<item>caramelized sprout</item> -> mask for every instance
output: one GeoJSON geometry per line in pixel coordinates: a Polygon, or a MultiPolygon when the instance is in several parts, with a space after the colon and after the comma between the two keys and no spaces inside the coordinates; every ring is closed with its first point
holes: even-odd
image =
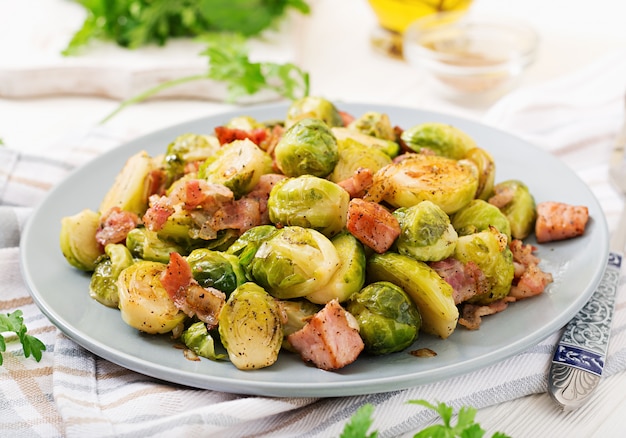
{"type": "Polygon", "coordinates": [[[399,286],[387,281],[378,281],[370,284],[352,296],[347,305],[347,309],[356,319],[359,325],[359,333],[364,342],[366,351],[375,355],[383,355],[403,350],[412,344],[417,337],[421,324],[421,318],[420,313],[411,299],[399,286]]]}
{"type": "Polygon", "coordinates": [[[271,365],[277,360],[283,337],[282,317],[279,305],[263,288],[253,283],[245,283],[237,288],[229,297],[219,316],[219,332],[222,343],[226,349],[231,362],[239,369],[244,370],[263,368],[271,365]]]}

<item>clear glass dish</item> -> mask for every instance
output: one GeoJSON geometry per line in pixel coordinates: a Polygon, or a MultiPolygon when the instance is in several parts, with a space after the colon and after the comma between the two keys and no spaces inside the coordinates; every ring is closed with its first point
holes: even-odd
{"type": "Polygon", "coordinates": [[[533,29],[524,23],[507,18],[480,17],[454,13],[450,14],[439,14],[418,20],[410,25],[404,34],[403,43],[403,56],[410,64],[430,74],[451,91],[465,95],[476,95],[488,93],[503,92],[511,88],[534,61],[539,45],[539,37],[533,29]]]}

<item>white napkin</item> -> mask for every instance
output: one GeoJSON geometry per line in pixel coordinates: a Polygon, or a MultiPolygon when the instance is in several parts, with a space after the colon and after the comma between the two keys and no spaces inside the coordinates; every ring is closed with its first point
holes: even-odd
{"type": "MultiPolygon", "coordinates": [[[[167,81],[207,73],[208,58],[199,54],[207,47],[203,43],[188,39],[171,39],[164,47],[150,46],[131,50],[93,40],[79,55],[67,57],[61,54],[77,30],[81,27],[87,12],[79,3],[60,0],[21,0],[17,2],[0,2],[0,98],[22,98],[55,95],[85,95],[106,97],[121,100],[133,97],[167,81]]],[[[250,55],[252,59],[275,62],[294,62],[296,56],[298,20],[302,15],[291,10],[294,20],[283,20],[275,28],[266,30],[261,37],[249,43],[250,55]]],[[[174,98],[179,97],[223,101],[228,97],[225,84],[206,79],[184,83],[164,90],[154,98],[174,98]]],[[[245,99],[246,104],[278,99],[274,92],[264,92],[245,99]]]]}
{"type": "MultiPolygon", "coordinates": [[[[35,205],[49,186],[73,166],[66,157],[81,157],[77,161],[86,160],[122,140],[101,127],[90,131],[75,143],[95,145],[92,154],[73,155],[70,149],[61,160],[40,159],[1,149],[0,163],[8,163],[0,172],[0,201],[14,207],[0,207],[4,249],[0,250],[0,307],[4,313],[21,308],[31,333],[43,339],[48,348],[41,363],[21,357],[15,344],[4,354],[5,362],[0,371],[0,429],[15,432],[15,436],[131,436],[164,437],[191,435],[226,437],[260,436],[338,437],[349,419],[364,402],[375,405],[373,430],[378,430],[380,437],[410,436],[427,425],[439,421],[433,412],[405,402],[414,398],[445,402],[457,409],[466,405],[482,408],[546,390],[548,368],[558,333],[524,352],[484,369],[447,380],[400,391],[352,397],[328,398],[273,398],[237,395],[189,388],[163,382],[123,369],[88,352],[58,332],[38,310],[29,297],[18,271],[19,250],[14,246],[24,211],[15,205],[35,205]]],[[[541,90],[520,90],[495,105],[486,120],[501,127],[535,139],[549,138],[549,148],[559,154],[572,150],[592,156],[608,154],[619,123],[597,126],[597,120],[580,115],[593,108],[583,100],[598,98],[596,91],[608,82],[609,71],[592,67],[584,72],[544,86],[541,90]],[[568,126],[593,134],[594,141],[576,146],[581,137],[570,138],[568,126]],[[551,127],[548,105],[552,108],[566,108],[551,127]]],[[[626,292],[621,288],[605,372],[605,377],[626,370],[626,292]]],[[[614,105],[623,94],[623,86],[606,89],[605,99],[597,100],[595,108],[617,122],[621,118],[621,110],[614,105]]],[[[597,179],[586,179],[596,194],[602,195],[607,175],[593,168],[601,163],[599,158],[586,168],[583,161],[575,162],[580,175],[596,174],[597,179]]],[[[615,192],[606,192],[605,205],[619,205],[615,192]]]]}

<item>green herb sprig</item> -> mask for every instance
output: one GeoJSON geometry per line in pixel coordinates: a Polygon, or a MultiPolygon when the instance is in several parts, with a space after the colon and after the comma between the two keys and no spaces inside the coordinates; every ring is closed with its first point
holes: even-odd
{"type": "Polygon", "coordinates": [[[111,113],[99,123],[103,124],[128,106],[141,102],[155,95],[168,88],[188,82],[205,79],[209,79],[226,84],[229,102],[235,102],[242,97],[248,95],[254,95],[264,90],[268,90],[288,99],[292,100],[309,95],[310,83],[309,74],[292,63],[254,62],[250,60],[246,37],[240,34],[217,33],[205,35],[202,40],[207,43],[207,48],[200,54],[208,57],[208,69],[206,73],[184,77],[168,81],[158,85],[124,101],[111,113]]]}
{"type": "Polygon", "coordinates": [[[74,35],[63,52],[64,55],[75,55],[93,39],[112,41],[119,46],[133,49],[151,44],[164,45],[172,38],[181,37],[194,37],[210,32],[220,32],[237,33],[247,36],[255,36],[273,25],[284,16],[289,9],[294,9],[304,14],[310,13],[310,6],[303,0],[74,0],[86,9],[87,15],[81,27],[74,35]]]}
{"type": "MultiPolygon", "coordinates": [[[[481,438],[485,436],[486,431],[475,421],[476,409],[469,407],[462,407],[458,413],[456,425],[452,424],[452,420],[454,412],[453,408],[440,401],[436,406],[425,400],[410,400],[408,403],[421,405],[437,412],[441,417],[443,424],[436,424],[428,427],[416,433],[413,438],[481,438]]],[[[374,406],[370,404],[365,404],[354,413],[349,422],[345,426],[340,438],[376,438],[378,434],[377,430],[368,434],[369,429],[373,423],[373,416],[374,406]]],[[[499,432],[492,434],[492,438],[509,438],[506,434],[499,432]]]]}
{"type": "MultiPolygon", "coordinates": [[[[27,334],[27,329],[23,319],[21,310],[17,310],[9,314],[0,314],[0,352],[5,352],[7,339],[3,336],[8,333],[14,334],[19,340],[22,345],[24,354],[27,358],[32,355],[37,362],[41,361],[42,352],[46,350],[45,344],[35,337],[27,334]]],[[[0,365],[3,365],[3,358],[0,353],[0,365]]]]}

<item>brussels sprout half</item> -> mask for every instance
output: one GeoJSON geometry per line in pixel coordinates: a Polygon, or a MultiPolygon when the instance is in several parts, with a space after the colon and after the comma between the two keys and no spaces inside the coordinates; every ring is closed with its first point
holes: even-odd
{"type": "Polygon", "coordinates": [[[280,231],[275,226],[271,225],[261,225],[250,229],[245,232],[226,249],[226,253],[237,256],[240,264],[244,269],[249,280],[252,280],[249,270],[249,266],[257,251],[263,242],[280,231]]]}
{"type": "Polygon", "coordinates": [[[511,233],[512,237],[522,240],[526,238],[533,230],[537,216],[535,200],[527,186],[522,182],[518,180],[509,180],[497,184],[494,188],[495,197],[504,192],[510,192],[506,195],[510,200],[500,207],[500,209],[510,223],[511,233]]]}
{"type": "Polygon", "coordinates": [[[407,255],[421,261],[439,261],[451,256],[454,252],[458,236],[450,221],[449,216],[439,207],[431,201],[423,201],[413,206],[397,208],[393,213],[400,225],[401,231],[395,243],[397,251],[401,254],[407,255]]]}
{"type": "Polygon", "coordinates": [[[374,111],[369,111],[352,121],[348,126],[349,129],[357,131],[367,135],[386,140],[396,141],[396,136],[395,131],[387,114],[374,111]]]}
{"type": "Polygon", "coordinates": [[[454,159],[460,159],[465,158],[468,151],[478,146],[468,134],[453,126],[441,123],[430,122],[420,124],[407,129],[402,132],[401,138],[408,147],[415,152],[419,152],[423,149],[429,150],[438,155],[454,159]]]}
{"type": "Polygon", "coordinates": [[[336,298],[340,303],[346,301],[354,293],[360,290],[363,286],[365,282],[365,277],[366,257],[364,247],[358,239],[348,232],[345,232],[333,237],[332,242],[340,258],[340,264],[338,268],[327,284],[319,288],[312,293],[305,296],[309,301],[319,304],[324,304],[336,298]]]}
{"type": "Polygon", "coordinates": [[[369,201],[379,202],[383,200],[395,207],[409,207],[425,200],[429,200],[436,204],[447,214],[451,214],[459,210],[469,203],[474,198],[478,185],[477,167],[470,160],[455,160],[444,157],[420,154],[413,154],[400,161],[387,166],[375,174],[373,184],[364,198],[369,201]]]}
{"type": "Polygon", "coordinates": [[[166,152],[163,158],[163,165],[166,175],[166,188],[174,181],[184,175],[184,168],[187,163],[198,161],[204,161],[220,149],[220,145],[218,139],[214,136],[187,133],[177,136],[173,142],[168,145],[166,152]]]}
{"type": "Polygon", "coordinates": [[[474,234],[459,237],[456,248],[454,257],[464,263],[471,261],[476,263],[488,280],[491,291],[471,298],[467,302],[479,304],[488,304],[504,297],[509,294],[514,274],[513,256],[507,245],[507,238],[494,227],[474,234]]]}
{"type": "Polygon", "coordinates": [[[329,239],[316,230],[295,226],[290,226],[283,228],[262,243],[256,252],[248,268],[253,280],[260,285],[273,296],[280,299],[288,299],[302,297],[310,294],[326,285],[334,275],[340,265],[340,258],[335,247],[329,239]]]}
{"type": "Polygon", "coordinates": [[[475,164],[478,170],[478,176],[479,182],[475,198],[486,200],[493,194],[496,169],[494,158],[484,149],[477,147],[467,152],[466,159],[469,160],[475,164]]]}
{"type": "Polygon", "coordinates": [[[321,177],[325,177],[331,173],[339,159],[337,140],[324,122],[318,119],[307,118],[299,121],[289,128],[284,134],[275,147],[274,154],[277,167],[287,176],[294,177],[304,175],[311,175],[321,177]]]}
{"type": "Polygon", "coordinates": [[[259,285],[252,283],[244,283],[233,292],[220,312],[218,329],[222,343],[225,348],[232,363],[239,369],[243,370],[263,368],[271,365],[277,360],[283,339],[283,332],[280,308],[278,303],[259,285]]]}
{"type": "Polygon", "coordinates": [[[343,120],[338,110],[332,102],[324,98],[313,96],[306,96],[292,102],[287,111],[285,122],[285,127],[289,128],[301,120],[307,118],[313,118],[321,120],[330,127],[339,126],[344,126],[343,120]]]}
{"type": "Polygon", "coordinates": [[[342,127],[333,127],[331,131],[339,143],[340,142],[351,139],[372,149],[378,150],[384,153],[391,158],[395,158],[399,154],[401,149],[399,144],[396,141],[384,139],[365,134],[359,131],[353,129],[342,127]]]}
{"type": "Polygon", "coordinates": [[[90,296],[94,299],[107,307],[118,308],[119,302],[119,294],[117,284],[117,280],[121,272],[126,268],[133,264],[134,260],[129,250],[123,244],[108,244],[105,248],[105,255],[100,258],[91,277],[89,289],[90,296]]]}
{"type": "Polygon", "coordinates": [[[181,335],[181,341],[192,351],[199,356],[214,360],[222,360],[227,359],[227,355],[216,352],[214,339],[207,329],[205,322],[195,322],[188,327],[181,335]]]}
{"type": "Polygon", "coordinates": [[[126,240],[126,246],[134,257],[144,260],[159,262],[168,264],[171,252],[176,252],[182,255],[188,254],[181,245],[161,239],[156,232],[147,229],[142,227],[132,229],[127,235],[126,240]]]}
{"type": "Polygon", "coordinates": [[[310,175],[304,175],[296,178],[287,178],[280,181],[273,187],[270,193],[267,205],[270,220],[276,224],[291,226],[298,226],[315,229],[328,237],[334,236],[345,228],[350,197],[347,191],[338,185],[328,180],[310,175]]]}
{"type": "Polygon", "coordinates": [[[378,149],[367,146],[351,138],[347,138],[342,140],[338,140],[338,145],[339,159],[328,179],[336,183],[343,181],[353,176],[358,169],[362,168],[366,168],[375,173],[382,168],[392,163],[392,158],[384,152],[378,149]]]}
{"type": "Polygon", "coordinates": [[[63,217],[61,221],[61,230],[59,240],[61,252],[71,266],[84,271],[91,271],[95,268],[97,259],[103,254],[103,250],[101,246],[97,241],[95,236],[99,226],[100,214],[88,209],[86,209],[74,215],[63,217]]]}
{"type": "Polygon", "coordinates": [[[488,230],[491,225],[507,237],[507,242],[511,242],[511,228],[508,218],[496,207],[483,200],[475,199],[466,206],[454,214],[451,220],[452,225],[460,236],[467,235],[481,231],[488,230]]]}
{"type": "Polygon", "coordinates": [[[388,281],[402,288],[410,297],[417,307],[422,318],[421,330],[425,332],[445,339],[451,335],[455,329],[459,316],[458,309],[454,303],[452,287],[446,282],[431,268],[426,264],[410,257],[395,253],[389,252],[381,254],[374,254],[368,259],[367,268],[367,281],[371,283],[379,281],[388,281]]]}
{"type": "Polygon", "coordinates": [[[150,194],[151,179],[150,173],[158,167],[156,161],[144,151],[140,151],[128,159],[123,168],[117,176],[113,184],[101,202],[99,208],[99,212],[103,213],[107,212],[114,207],[119,207],[121,210],[133,212],[141,217],[148,207],[148,198],[150,194]]]}
{"type": "Polygon", "coordinates": [[[372,354],[382,355],[400,351],[408,347],[416,340],[421,324],[421,317],[417,308],[409,296],[399,286],[387,281],[373,282],[353,295],[347,304],[347,309],[356,319],[359,325],[359,333],[364,342],[366,351],[372,354]]]}
{"type": "Polygon", "coordinates": [[[181,329],[187,317],[182,311],[178,309],[162,285],[160,279],[161,274],[168,266],[162,263],[147,261],[138,261],[122,271],[117,280],[117,284],[119,295],[119,307],[122,318],[127,324],[136,329],[149,334],[163,334],[175,330],[181,329]]]}
{"type": "Polygon", "coordinates": [[[247,281],[244,270],[241,266],[237,257],[231,254],[204,248],[200,248],[192,251],[186,258],[187,261],[191,268],[194,279],[203,287],[212,287],[225,293],[227,296],[239,286],[247,281]]]}
{"type": "Polygon", "coordinates": [[[249,139],[236,140],[221,147],[215,154],[208,158],[200,168],[198,174],[199,178],[203,178],[213,184],[222,184],[230,189],[237,199],[252,190],[263,174],[271,173],[273,169],[272,159],[268,153],[264,151],[249,139]]]}

